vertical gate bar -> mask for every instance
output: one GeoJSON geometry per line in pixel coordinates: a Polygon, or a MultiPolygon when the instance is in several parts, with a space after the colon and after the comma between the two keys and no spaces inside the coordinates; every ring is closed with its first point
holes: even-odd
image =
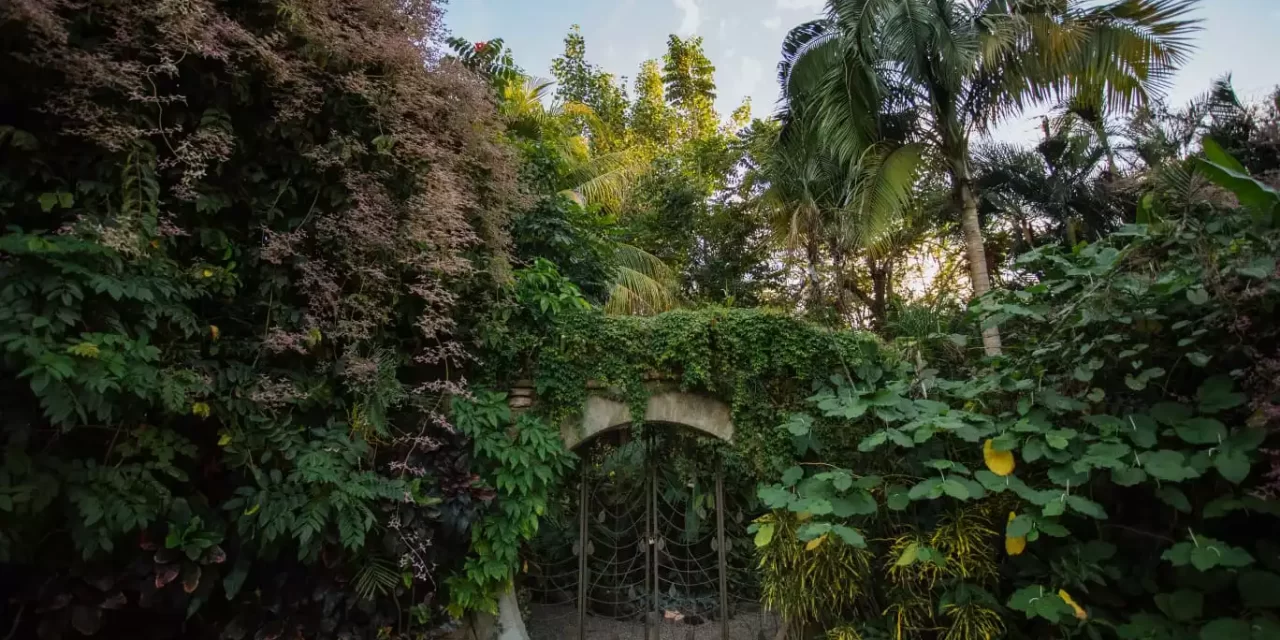
{"type": "MultiPolygon", "coordinates": [[[[654,515],[650,510],[651,504],[648,497],[651,492],[652,474],[648,472],[653,459],[652,450],[652,438],[646,437],[644,462],[646,471],[645,484],[645,537],[644,541],[645,557],[645,590],[646,596],[642,596],[642,601],[647,600],[647,594],[654,592],[651,562],[655,556],[653,547],[654,541],[654,515]]],[[[644,623],[644,639],[649,640],[652,636],[651,626],[653,622],[651,614],[645,613],[643,617],[644,623]]]]}
{"type": "Polygon", "coordinates": [[[579,530],[578,587],[578,640],[586,640],[586,619],[587,585],[588,580],[587,569],[587,552],[589,540],[588,533],[588,473],[587,468],[588,462],[584,459],[582,463],[579,504],[580,508],[579,530]]]}
{"type": "MultiPolygon", "coordinates": [[[[659,568],[660,564],[658,542],[661,536],[657,522],[658,514],[657,510],[658,480],[656,462],[651,462],[649,466],[650,478],[650,494],[648,498],[649,510],[654,522],[654,535],[650,542],[652,548],[653,566],[652,612],[655,627],[653,635],[655,639],[660,636],[660,625],[662,618],[659,602],[660,582],[660,573],[659,568]]],[[[656,441],[656,435],[652,436],[656,441]]]]}
{"type": "Polygon", "coordinates": [[[719,574],[721,636],[723,640],[729,640],[729,619],[727,573],[727,555],[725,531],[725,508],[723,478],[723,469],[721,456],[717,453],[715,465],[715,506],[717,514],[717,542],[719,574]]]}

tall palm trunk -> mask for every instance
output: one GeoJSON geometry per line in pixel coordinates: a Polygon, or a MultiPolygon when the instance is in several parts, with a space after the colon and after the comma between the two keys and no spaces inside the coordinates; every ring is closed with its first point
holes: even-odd
{"type": "MultiPolygon", "coordinates": [[[[966,154],[955,154],[951,160],[951,171],[961,209],[961,220],[970,272],[974,298],[980,297],[988,292],[991,288],[984,243],[978,212],[978,197],[972,181],[969,160],[966,154]]],[[[993,327],[983,330],[983,341],[985,353],[989,356],[999,356],[1002,352],[1002,344],[998,328],[993,327]]]]}

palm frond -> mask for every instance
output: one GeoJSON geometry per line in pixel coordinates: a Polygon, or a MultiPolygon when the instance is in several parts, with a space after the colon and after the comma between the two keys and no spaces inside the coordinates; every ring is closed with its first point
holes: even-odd
{"type": "Polygon", "coordinates": [[[606,313],[617,315],[653,315],[673,309],[680,305],[676,291],[676,276],[669,266],[653,255],[637,247],[619,243],[614,255],[616,266],[608,297],[604,307],[606,313]]]}
{"type": "Polygon", "coordinates": [[[642,148],[629,148],[585,159],[577,164],[565,178],[565,187],[561,193],[583,204],[597,204],[608,211],[615,212],[621,209],[626,200],[629,191],[649,169],[649,157],[642,148]]]}
{"type": "Polygon", "coordinates": [[[355,592],[361,599],[372,600],[392,592],[401,579],[400,571],[394,564],[387,560],[380,558],[370,558],[356,573],[353,582],[355,592]]]}
{"type": "Polygon", "coordinates": [[[909,144],[894,148],[882,144],[868,149],[860,163],[860,174],[852,190],[851,200],[842,219],[847,221],[842,235],[850,247],[868,247],[901,220],[911,202],[912,192],[921,165],[922,147],[918,144],[909,144]]]}

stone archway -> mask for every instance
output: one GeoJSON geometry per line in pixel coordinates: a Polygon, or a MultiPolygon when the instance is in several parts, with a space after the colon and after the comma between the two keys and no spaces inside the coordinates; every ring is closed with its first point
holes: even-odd
{"type": "MultiPolygon", "coordinates": [[[[704,395],[685,392],[657,382],[648,383],[649,394],[642,421],[682,426],[726,442],[732,442],[734,431],[730,406],[721,401],[704,395]]],[[[561,425],[561,436],[567,449],[572,450],[600,435],[632,424],[635,419],[628,404],[617,399],[595,384],[588,384],[590,390],[579,419],[568,420],[561,425]]],[[[474,615],[463,637],[467,640],[530,640],[513,587],[499,598],[497,615],[474,615]]],[[[529,409],[536,401],[532,383],[520,382],[510,392],[510,406],[515,413],[529,409]]]]}
{"type": "MultiPolygon", "coordinates": [[[[732,442],[734,431],[730,408],[721,401],[702,395],[658,388],[651,390],[642,420],[648,423],[665,423],[683,426],[727,442],[732,442]]],[[[561,427],[561,436],[567,448],[573,450],[583,443],[603,433],[629,425],[634,422],[630,407],[625,403],[603,395],[592,394],[587,397],[580,421],[567,421],[561,427]]]]}

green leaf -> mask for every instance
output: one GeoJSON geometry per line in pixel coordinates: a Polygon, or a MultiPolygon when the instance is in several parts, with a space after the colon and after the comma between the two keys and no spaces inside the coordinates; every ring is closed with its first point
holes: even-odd
{"type": "Polygon", "coordinates": [[[1237,587],[1245,606],[1255,608],[1280,608],[1280,576],[1272,572],[1259,570],[1247,570],[1241,572],[1237,581],[1237,587]]]}
{"type": "Polygon", "coordinates": [[[1145,471],[1139,468],[1125,467],[1124,468],[1112,469],[1111,474],[1112,481],[1118,485],[1128,487],[1137,485],[1145,481],[1148,477],[1145,471]]]}
{"type": "Polygon", "coordinates": [[[754,543],[757,548],[762,548],[768,546],[774,537],[775,529],[775,524],[771,523],[761,524],[754,537],[754,543]]]}
{"type": "Polygon", "coordinates": [[[785,471],[782,476],[782,484],[787,487],[793,487],[804,475],[804,471],[802,467],[798,466],[792,466],[785,471]]]}
{"type": "Polygon", "coordinates": [[[1246,621],[1229,618],[1219,618],[1202,627],[1199,634],[1200,640],[1244,640],[1251,637],[1251,627],[1246,621]]]}
{"type": "Polygon", "coordinates": [[[1219,421],[1212,418],[1199,417],[1187,419],[1175,426],[1175,431],[1182,440],[1190,444],[1220,444],[1227,434],[1226,427],[1219,421]]]}
{"type": "Polygon", "coordinates": [[[812,427],[812,418],[806,414],[800,413],[793,413],[783,427],[794,436],[801,437],[809,434],[812,427]]]}
{"type": "Polygon", "coordinates": [[[1198,591],[1183,589],[1169,594],[1157,594],[1154,598],[1159,609],[1172,619],[1181,622],[1188,622],[1200,618],[1203,611],[1203,594],[1198,591]]]}
{"type": "Polygon", "coordinates": [[[1280,206],[1280,192],[1251,177],[1241,164],[1226,154],[1211,138],[1205,137],[1201,143],[1207,157],[1197,159],[1197,169],[1213,183],[1233,193],[1243,206],[1251,210],[1262,222],[1271,223],[1273,214],[1280,206]]]}
{"type": "Polygon", "coordinates": [[[872,434],[862,439],[858,446],[859,452],[870,452],[887,442],[889,436],[887,431],[883,430],[872,434]]]}
{"type": "Polygon", "coordinates": [[[58,204],[59,200],[57,194],[47,192],[40,195],[37,200],[43,212],[51,212],[58,204]]]}
{"type": "Polygon", "coordinates": [[[933,499],[942,495],[942,479],[936,477],[926,479],[918,483],[911,488],[908,494],[911,500],[933,499]]]}
{"type": "Polygon", "coordinates": [[[903,511],[909,507],[911,499],[906,488],[900,485],[891,485],[886,488],[886,504],[891,510],[898,511],[903,511]]]}
{"type": "Polygon", "coordinates": [[[1202,544],[1192,549],[1189,556],[1191,565],[1201,572],[1206,571],[1214,567],[1218,566],[1222,558],[1222,554],[1221,549],[1207,544],[1202,544]]]}
{"type": "Polygon", "coordinates": [[[832,525],[829,523],[821,523],[811,522],[803,525],[797,530],[797,538],[805,542],[813,540],[832,531],[832,525]]]}
{"type": "Polygon", "coordinates": [[[1009,522],[1006,529],[1005,536],[1011,538],[1025,537],[1032,530],[1034,522],[1028,515],[1019,515],[1009,522]]]}
{"type": "Polygon", "coordinates": [[[1074,510],[1085,515],[1098,519],[1103,520],[1107,519],[1107,514],[1101,505],[1093,501],[1078,495],[1069,495],[1066,500],[1067,504],[1074,510]]]}
{"type": "Polygon", "coordinates": [[[1248,456],[1244,453],[1233,449],[1224,449],[1213,456],[1213,465],[1225,479],[1234,484],[1239,484],[1247,477],[1251,466],[1248,456]]]}
{"type": "Polygon", "coordinates": [[[1275,257],[1264,256],[1253,259],[1248,266],[1237,269],[1237,273],[1247,277],[1264,280],[1268,278],[1276,272],[1277,262],[1275,257]]]}
{"type": "Polygon", "coordinates": [[[1149,453],[1142,457],[1143,467],[1147,473],[1156,478],[1162,480],[1177,482],[1198,476],[1195,470],[1188,467],[1185,455],[1180,452],[1169,450],[1160,450],[1149,453]]]}
{"type": "Polygon", "coordinates": [[[792,493],[784,488],[780,485],[772,485],[770,486],[763,486],[758,489],[758,496],[765,505],[767,507],[771,509],[780,509],[787,508],[794,497],[792,493]]]}
{"type": "Polygon", "coordinates": [[[1044,457],[1046,454],[1045,444],[1043,440],[1034,437],[1027,440],[1022,449],[1022,456],[1025,462],[1032,463],[1044,457]]]}
{"type": "Polygon", "coordinates": [[[1175,486],[1163,486],[1156,490],[1156,496],[1162,501],[1171,506],[1178,511],[1188,514],[1193,510],[1187,497],[1180,489],[1175,486]]]}
{"type": "Polygon", "coordinates": [[[1233,391],[1234,383],[1229,377],[1219,375],[1208,379],[1198,388],[1197,397],[1199,401],[1199,410],[1204,413],[1214,413],[1242,405],[1246,400],[1244,394],[1233,391]]]}
{"type": "Polygon", "coordinates": [[[847,496],[835,497],[829,500],[833,510],[833,515],[840,517],[849,517],[857,515],[869,515],[875,513],[878,509],[877,503],[867,491],[857,491],[847,496]]]}
{"type": "Polygon", "coordinates": [[[230,572],[223,578],[223,587],[227,600],[233,600],[239,592],[248,574],[250,567],[250,563],[247,556],[243,554],[237,559],[230,572]]]}
{"type": "Polygon", "coordinates": [[[1055,499],[1044,504],[1042,510],[1042,515],[1046,517],[1054,517],[1063,515],[1065,512],[1065,501],[1055,499]]]}
{"type": "Polygon", "coordinates": [[[1193,352],[1188,354],[1187,353],[1187,358],[1195,367],[1205,367],[1211,359],[1212,357],[1199,352],[1193,352]]]}
{"type": "Polygon", "coordinates": [[[1210,297],[1208,292],[1202,287],[1197,287],[1186,290],[1186,299],[1194,305],[1200,306],[1206,304],[1209,300],[1210,297]]]}
{"type": "Polygon", "coordinates": [[[971,499],[972,495],[969,489],[965,485],[953,478],[949,478],[941,484],[942,491],[947,495],[960,500],[966,500],[971,499]]]}
{"type": "Polygon", "coordinates": [[[835,525],[832,530],[840,539],[850,546],[857,548],[866,548],[866,542],[861,533],[854,529],[845,525],[835,525]]]}
{"type": "Polygon", "coordinates": [[[1159,423],[1172,426],[1180,423],[1186,420],[1192,416],[1192,410],[1184,404],[1166,401],[1155,404],[1151,410],[1151,416],[1159,423]]]}

